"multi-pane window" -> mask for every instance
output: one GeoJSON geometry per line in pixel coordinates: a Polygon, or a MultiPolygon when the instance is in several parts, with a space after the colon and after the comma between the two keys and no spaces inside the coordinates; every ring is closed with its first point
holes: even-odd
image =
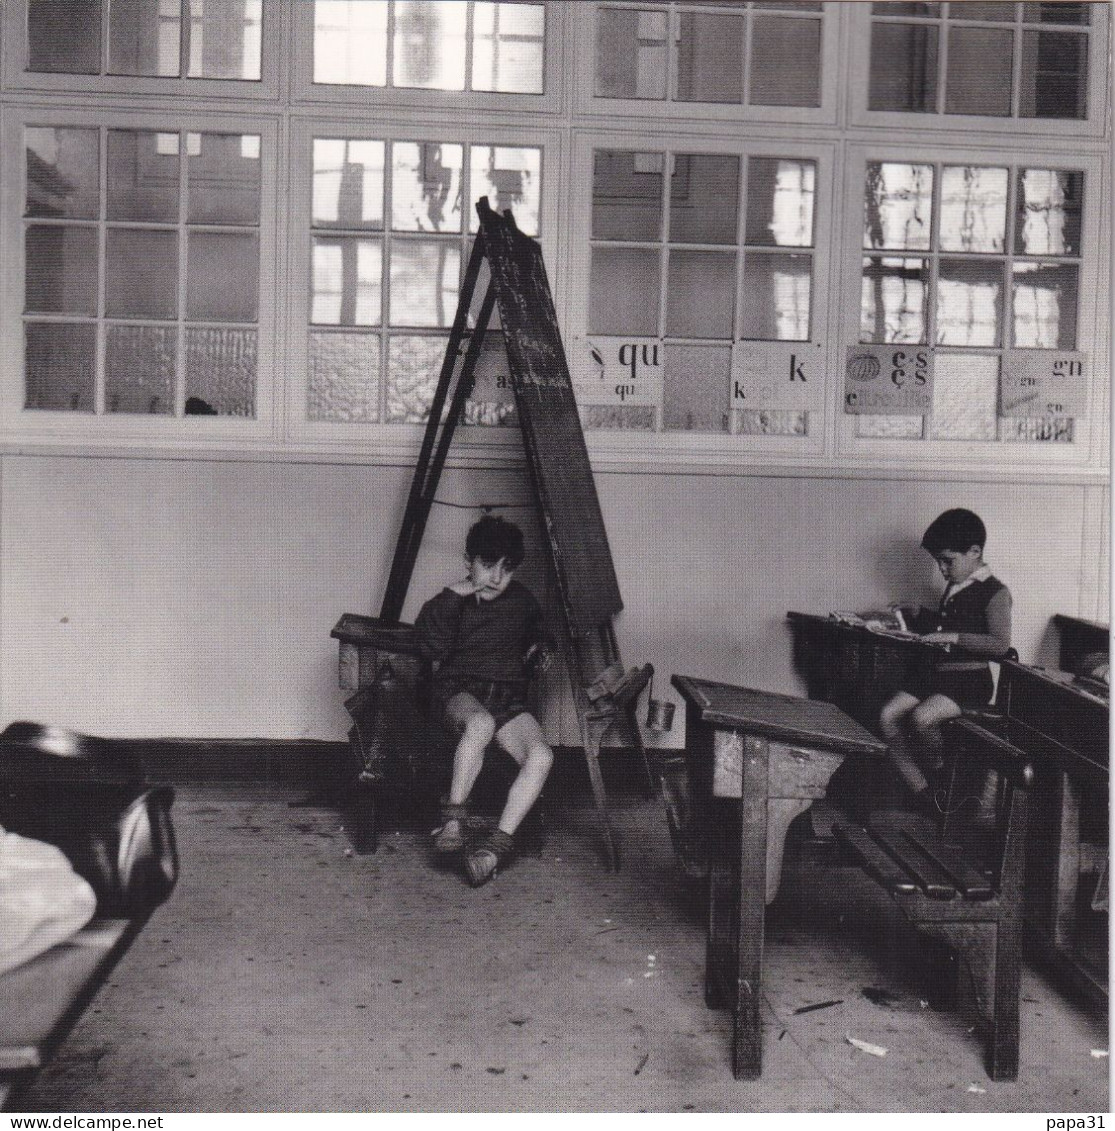
{"type": "MultiPolygon", "coordinates": [[[[313,186],[312,190],[308,417],[311,421],[419,423],[426,419],[443,362],[450,328],[458,306],[462,274],[479,224],[474,202],[485,195],[496,210],[511,209],[519,229],[531,236],[539,235],[542,159],[540,148],[474,143],[316,137],[312,144],[313,186]]],[[[469,423],[503,423],[512,413],[510,393],[503,399],[479,391],[465,414],[469,423]]],[[[493,348],[502,344],[497,332],[489,339],[493,348]]]]}
{"type": "Polygon", "coordinates": [[[314,83],[452,91],[543,94],[544,84],[545,8],[544,3],[446,0],[314,0],[313,75],[314,83]]]}
{"type": "Polygon", "coordinates": [[[813,159],[716,153],[599,149],[594,152],[590,280],[586,328],[590,336],[655,339],[663,344],[662,397],[658,407],[647,405],[600,407],[584,413],[590,426],[718,432],[806,434],[808,414],[804,411],[750,410],[732,400],[733,357],[761,342],[809,342],[812,333],[817,167],[813,159]]]}
{"type": "Polygon", "coordinates": [[[1085,190],[1083,171],[1065,168],[888,161],[867,163],[865,186],[859,341],[867,343],[905,343],[934,347],[933,405],[929,416],[857,417],[858,434],[927,439],[1072,441],[1073,418],[1006,416],[1000,386],[1005,351],[1018,350],[1076,351],[1081,286],[1082,224],[1085,190]]]}
{"type": "Polygon", "coordinates": [[[1088,115],[1088,83],[1090,58],[1099,52],[1091,50],[1092,4],[1059,1],[1039,3],[966,0],[948,3],[876,3],[872,5],[868,110],[954,115],[974,115],[1021,119],[1085,119],[1088,115]]]}
{"type": "Polygon", "coordinates": [[[25,408],[76,412],[175,415],[206,413],[250,417],[255,414],[260,258],[261,137],[251,134],[120,128],[29,126],[24,129],[26,186],[23,227],[25,259],[24,315],[25,408]]]}
{"type": "Polygon", "coordinates": [[[145,77],[259,81],[261,73],[264,0],[29,0],[27,8],[28,70],[34,72],[145,77]]]}
{"type": "Polygon", "coordinates": [[[606,4],[599,7],[596,19],[595,94],[598,98],[752,106],[817,107],[821,106],[822,4],[787,2],[777,3],[682,3],[606,4]]]}

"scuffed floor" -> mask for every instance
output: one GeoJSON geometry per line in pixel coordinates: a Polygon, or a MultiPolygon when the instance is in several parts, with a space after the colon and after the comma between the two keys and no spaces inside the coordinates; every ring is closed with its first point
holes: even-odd
{"type": "Polygon", "coordinates": [[[1023,972],[1021,1072],[1017,1083],[990,1082],[968,1017],[923,1008],[910,970],[887,956],[889,907],[857,870],[803,863],[788,868],[779,901],[768,914],[764,992],[764,1072],[760,1082],[734,1082],[729,1067],[730,1018],[703,1005],[704,910],[675,865],[660,805],[623,798],[613,806],[625,864],[617,876],[602,867],[592,806],[557,809],[542,856],[526,856],[482,890],[431,866],[423,836],[390,833],[375,856],[354,857],[334,811],[288,807],[297,794],[269,787],[180,787],[174,815],[184,865],[180,882],[18,1107],[25,1111],[235,1112],[240,1111],[966,1111],[1103,1112],[1109,1108],[1108,1069],[1106,1019],[1085,1011],[1028,965],[1023,972]],[[888,1049],[878,1058],[847,1043],[850,1036],[888,1049]],[[803,1006],[836,1001],[825,1008],[795,1014],[803,1006]]]}

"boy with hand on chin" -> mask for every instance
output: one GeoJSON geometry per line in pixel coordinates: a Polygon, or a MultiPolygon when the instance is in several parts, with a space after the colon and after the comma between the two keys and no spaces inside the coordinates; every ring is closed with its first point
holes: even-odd
{"type": "Polygon", "coordinates": [[[515,831],[541,793],[554,757],[526,703],[531,666],[545,670],[551,662],[550,642],[536,598],[512,576],[524,558],[523,535],[516,525],[500,517],[485,514],[468,532],[465,549],[467,577],[450,585],[424,604],[415,621],[423,656],[435,665],[431,696],[432,710],[458,736],[449,794],[441,809],[442,826],[433,833],[437,853],[458,853],[465,848],[463,829],[469,795],[482,767],[484,752],[493,738],[520,766],[496,828],[465,856],[465,869],[474,887],[487,882],[513,856],[515,831]]]}
{"type": "Polygon", "coordinates": [[[1012,598],[1009,589],[993,575],[982,557],[987,536],[983,521],[972,511],[959,508],[943,512],[927,528],[920,544],[934,559],[947,584],[936,612],[915,607],[901,609],[908,627],[928,643],[949,649],[928,670],[918,673],[881,708],[880,724],[891,764],[912,793],[915,807],[931,815],[936,799],[915,754],[922,753],[931,769],[940,760],[940,723],[962,714],[965,708],[985,707],[991,699],[994,685],[987,659],[1001,659],[1011,645],[1012,598]]]}

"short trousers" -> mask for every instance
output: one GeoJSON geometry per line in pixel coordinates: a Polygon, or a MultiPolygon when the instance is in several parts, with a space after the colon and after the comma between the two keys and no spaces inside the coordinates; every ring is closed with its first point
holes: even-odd
{"type": "Polygon", "coordinates": [[[526,681],[489,680],[455,673],[437,674],[431,690],[431,705],[434,715],[452,729],[462,729],[447,716],[448,703],[455,695],[465,692],[473,696],[494,719],[497,731],[518,715],[528,712],[526,681]]]}
{"type": "Polygon", "coordinates": [[[994,692],[994,684],[990,669],[986,664],[978,668],[957,670],[935,668],[919,673],[907,682],[903,689],[920,700],[936,693],[945,696],[962,708],[969,709],[987,707],[994,692]]]}

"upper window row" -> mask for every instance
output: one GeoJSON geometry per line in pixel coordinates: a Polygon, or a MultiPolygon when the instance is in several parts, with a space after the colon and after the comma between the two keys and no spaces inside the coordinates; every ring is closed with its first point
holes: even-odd
{"type": "MultiPolygon", "coordinates": [[[[867,112],[1030,119],[1087,120],[1091,70],[1104,55],[1092,3],[966,0],[962,3],[875,3],[854,13],[858,38],[869,50],[864,99],[867,112]]],[[[571,4],[565,14],[570,35],[583,26],[593,30],[581,43],[591,57],[593,97],[613,108],[625,101],[641,109],[695,106],[820,109],[833,89],[824,73],[836,63],[824,44],[835,37],[837,5],[786,0],[653,3],[605,0],[594,7],[571,4]]],[[[313,85],[531,96],[546,95],[546,54],[554,52],[554,27],[548,26],[547,5],[537,0],[317,0],[295,9],[308,60],[305,72],[313,85]]],[[[27,0],[26,73],[259,83],[278,38],[264,34],[274,8],[253,0],[27,0]]]]}

